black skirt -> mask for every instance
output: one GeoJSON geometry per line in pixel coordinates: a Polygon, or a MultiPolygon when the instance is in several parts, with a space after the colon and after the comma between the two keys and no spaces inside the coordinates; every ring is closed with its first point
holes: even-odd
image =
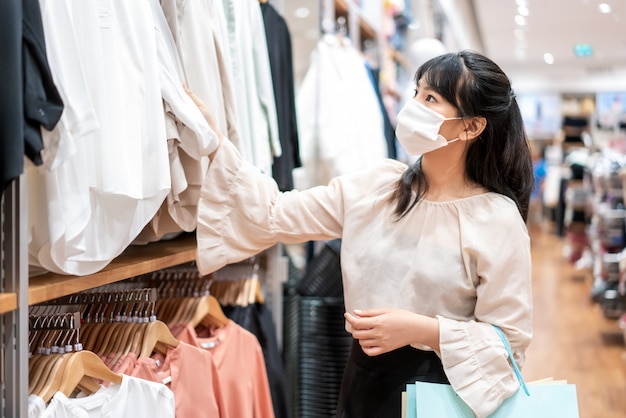
{"type": "Polygon", "coordinates": [[[406,385],[420,381],[436,383],[449,383],[444,371],[440,358],[433,351],[424,351],[408,346],[377,356],[368,356],[362,350],[357,340],[354,340],[346,368],[343,376],[336,417],[341,418],[400,418],[402,409],[402,392],[406,390],[406,385]]]}

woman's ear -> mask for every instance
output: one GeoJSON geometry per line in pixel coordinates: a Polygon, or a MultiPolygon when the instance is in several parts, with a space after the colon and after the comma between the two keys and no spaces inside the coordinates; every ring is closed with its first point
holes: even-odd
{"type": "Polygon", "coordinates": [[[465,127],[464,132],[461,136],[463,140],[468,141],[473,140],[481,134],[485,128],[487,123],[486,118],[481,116],[477,116],[465,121],[465,127]]]}

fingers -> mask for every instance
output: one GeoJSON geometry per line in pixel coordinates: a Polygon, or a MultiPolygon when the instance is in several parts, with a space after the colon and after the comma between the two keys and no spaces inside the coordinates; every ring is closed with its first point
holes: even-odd
{"type": "Polygon", "coordinates": [[[201,108],[204,107],[204,104],[201,99],[196,96],[191,90],[184,85],[182,86],[187,94],[197,106],[201,108]]]}
{"type": "Polygon", "coordinates": [[[361,343],[361,348],[365,354],[371,357],[372,356],[376,356],[381,354],[385,351],[380,348],[382,347],[374,346],[368,346],[361,343]]]}
{"type": "Polygon", "coordinates": [[[222,135],[218,128],[217,124],[214,119],[212,114],[201,99],[197,96],[184,84],[182,86],[187,94],[192,100],[199,109],[202,114],[207,121],[212,130],[217,134],[220,141],[222,135]]]}
{"type": "Polygon", "coordinates": [[[372,317],[382,315],[388,312],[388,309],[371,309],[365,310],[355,309],[354,312],[358,317],[372,317]]]}

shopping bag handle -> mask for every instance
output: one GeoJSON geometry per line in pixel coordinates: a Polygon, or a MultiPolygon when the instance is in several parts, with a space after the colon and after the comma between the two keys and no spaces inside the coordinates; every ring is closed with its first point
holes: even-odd
{"type": "Polygon", "coordinates": [[[528,388],[514,359],[509,343],[505,335],[501,329],[497,326],[492,324],[492,325],[498,334],[504,345],[506,349],[513,368],[516,376],[522,388],[527,395],[530,396],[528,388]]]}

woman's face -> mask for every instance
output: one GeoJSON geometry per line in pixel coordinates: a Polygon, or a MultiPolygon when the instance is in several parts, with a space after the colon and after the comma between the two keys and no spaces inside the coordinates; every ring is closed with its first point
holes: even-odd
{"type": "MultiPolygon", "coordinates": [[[[438,93],[422,78],[418,82],[416,87],[414,99],[436,112],[447,118],[454,118],[459,116],[457,108],[438,93]]],[[[448,140],[451,140],[459,137],[464,128],[463,119],[457,119],[455,120],[448,120],[443,123],[439,133],[448,140]]]]}

